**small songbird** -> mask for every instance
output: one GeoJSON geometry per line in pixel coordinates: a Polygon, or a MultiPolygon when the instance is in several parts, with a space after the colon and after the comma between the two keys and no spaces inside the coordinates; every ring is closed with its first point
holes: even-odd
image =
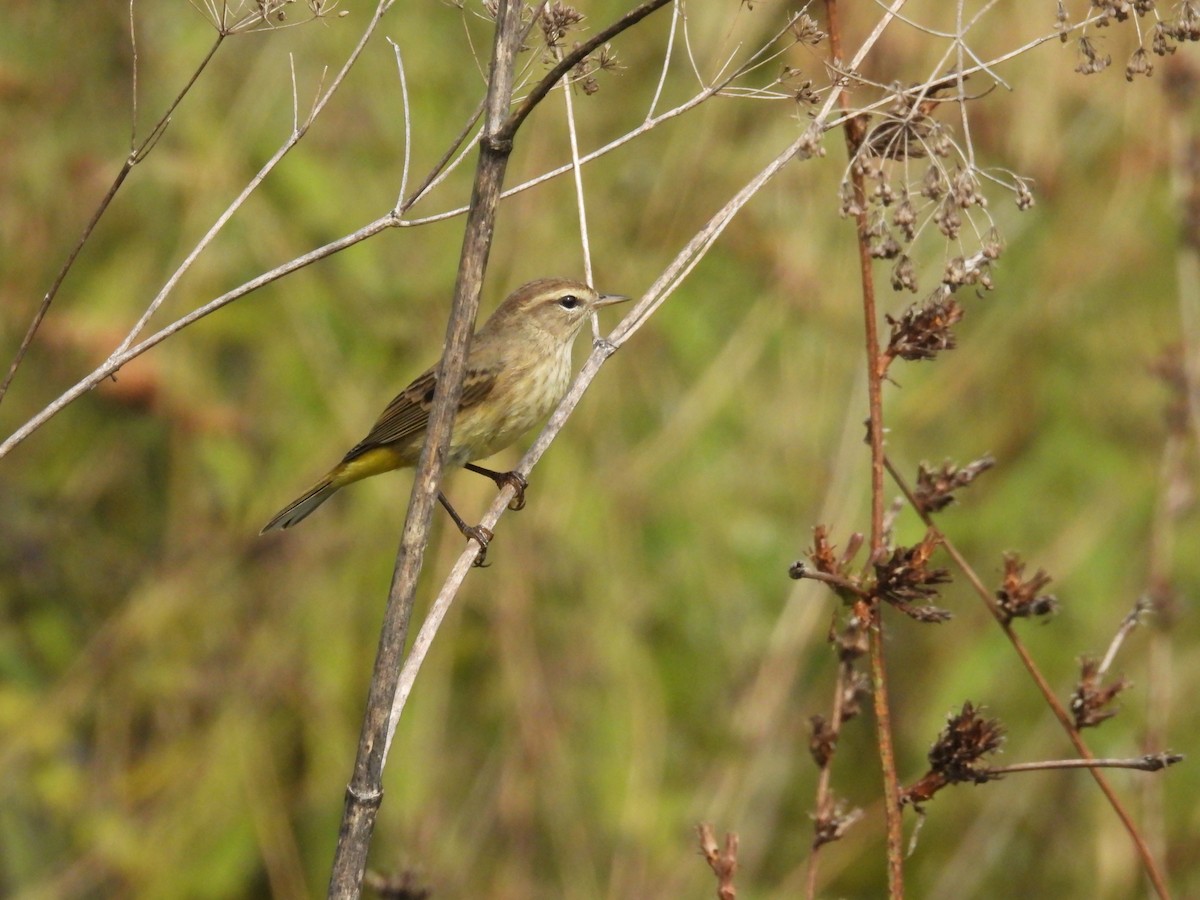
{"type": "MultiPolygon", "coordinates": [[[[571,352],[575,338],[594,310],[629,299],[621,295],[600,294],[582,282],[548,277],[526,283],[513,292],[474,335],[469,350],[461,399],[453,428],[446,466],[466,468],[489,478],[499,486],[511,483],[517,490],[510,508],[519,509],[524,505],[525,480],[518,472],[498,472],[472,464],[505,448],[550,414],[564,396],[571,377],[571,352]]],[[[424,441],[436,383],[436,365],[423,373],[390,402],[365,438],[352,448],[318,483],[272,518],[260,532],[293,527],[345,485],[390,470],[415,466],[424,441]]],[[[438,498],[465,536],[476,538],[482,548],[475,564],[481,565],[492,534],[480,526],[468,526],[440,490],[438,498]]]]}

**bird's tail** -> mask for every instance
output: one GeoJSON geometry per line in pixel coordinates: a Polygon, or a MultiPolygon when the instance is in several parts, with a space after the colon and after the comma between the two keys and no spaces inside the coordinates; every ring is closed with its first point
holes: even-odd
{"type": "Polygon", "coordinates": [[[286,529],[300,522],[334,494],[342,485],[337,483],[332,472],[309,490],[277,513],[261,530],[260,534],[277,529],[286,529]]]}

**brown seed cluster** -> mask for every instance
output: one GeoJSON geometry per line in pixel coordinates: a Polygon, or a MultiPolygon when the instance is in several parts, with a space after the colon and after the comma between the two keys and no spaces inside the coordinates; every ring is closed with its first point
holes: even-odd
{"type": "Polygon", "coordinates": [[[952,349],[957,345],[952,326],[963,318],[963,310],[953,297],[940,297],[936,295],[920,305],[913,305],[907,308],[898,319],[889,314],[884,316],[891,328],[891,334],[884,354],[887,361],[898,357],[907,361],[932,360],[942,351],[952,349]]]}
{"type": "MultiPolygon", "coordinates": [[[[852,561],[863,541],[862,535],[854,534],[841,556],[829,541],[825,526],[814,528],[814,546],[807,554],[814,567],[810,569],[803,561],[798,561],[789,568],[789,575],[796,579],[808,578],[824,582],[846,603],[886,601],[915,620],[935,623],[949,620],[950,613],[927,603],[939,594],[936,586],[951,582],[948,570],[929,566],[930,557],[940,543],[938,536],[932,531],[919,543],[910,547],[895,547],[888,558],[872,563],[873,578],[851,572],[852,561]]],[[[848,660],[866,652],[866,637],[854,619],[843,640],[831,634],[830,640],[838,643],[842,660],[848,660]]]]}
{"type": "Polygon", "coordinates": [[[950,612],[927,604],[939,594],[937,586],[951,582],[949,571],[943,568],[933,568],[929,565],[930,559],[941,540],[931,531],[921,542],[911,547],[896,547],[888,558],[873,565],[876,581],[873,591],[874,595],[886,601],[914,619],[926,622],[943,622],[950,618],[950,612]]]}
{"type": "Polygon", "coordinates": [[[1034,576],[1027,580],[1023,580],[1025,564],[1017,554],[1010,553],[1004,555],[1004,572],[1002,586],[997,590],[995,595],[1006,624],[1019,617],[1045,616],[1054,613],[1058,607],[1058,601],[1054,595],[1039,593],[1052,579],[1045,571],[1039,569],[1034,576]]]}
{"type": "Polygon", "coordinates": [[[995,465],[995,459],[989,455],[960,468],[948,460],[935,470],[922,462],[918,468],[917,483],[914,492],[919,512],[932,513],[940,511],[955,501],[955,492],[969,485],[981,474],[995,465]]]}
{"type": "Polygon", "coordinates": [[[1111,707],[1118,695],[1130,685],[1123,676],[1106,685],[1102,684],[1103,674],[1100,670],[1099,661],[1085,656],[1081,661],[1081,672],[1080,679],[1072,696],[1070,705],[1076,728],[1094,727],[1117,714],[1118,709],[1111,707]]]}
{"type": "Polygon", "coordinates": [[[985,719],[969,700],[963,706],[960,712],[949,717],[947,724],[936,740],[928,755],[930,769],[920,780],[901,793],[901,803],[917,806],[929,800],[937,791],[951,784],[962,783],[982,784],[1002,777],[980,763],[982,758],[1000,749],[1004,739],[1004,729],[998,719],[985,719]]]}

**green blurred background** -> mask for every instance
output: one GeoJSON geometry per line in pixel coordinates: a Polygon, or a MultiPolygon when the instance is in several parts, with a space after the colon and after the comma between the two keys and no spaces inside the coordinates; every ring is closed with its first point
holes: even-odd
{"type": "MultiPolygon", "coordinates": [[[[715,894],[692,831],[700,820],[741,835],[740,897],[799,896],[809,851],[816,771],[808,753],[808,716],[828,710],[834,663],[825,638],[835,601],[785,576],[823,522],[839,542],[867,526],[868,482],[861,327],[852,226],[836,214],[845,149],[832,133],[825,158],[792,166],[738,218],[681,290],[605,369],[533,477],[528,509],[502,519],[486,570],[472,572],[420,676],[389,763],[370,867],[386,875],[408,870],[437,897],[683,898],[715,894]]],[[[0,463],[0,894],[21,897],[301,897],[323,894],[410,482],[403,472],[354,486],[293,532],[259,539],[258,527],[360,438],[389,397],[437,355],[461,240],[462,220],[387,232],[259,291],[163,344],[55,418],[0,463]]],[[[1197,120],[1168,106],[1163,72],[1127,85],[1120,73],[1130,34],[1114,27],[1105,39],[1115,68],[1085,80],[1071,47],[1050,43],[1000,68],[1009,84],[970,108],[978,162],[1033,177],[1039,206],[1024,215],[997,189],[989,207],[1007,242],[992,294],[966,297],[958,349],[934,364],[896,366],[886,400],[890,453],[904,467],[995,453],[999,463],[941,522],[993,585],[1007,549],[1052,572],[1061,614],[1020,629],[1062,698],[1070,695],[1080,654],[1103,652],[1162,550],[1181,605],[1133,634],[1115,666],[1132,680],[1119,717],[1087,735],[1099,755],[1136,756],[1153,726],[1177,752],[1195,745],[1196,622],[1187,603],[1200,580],[1197,518],[1188,502],[1156,540],[1170,393],[1149,366],[1182,337],[1177,203],[1171,192],[1172,142],[1197,120]]],[[[293,59],[302,111],[361,34],[369,4],[345,2],[348,16],[229,39],[114,203],[76,264],[0,411],[5,436],[105,358],[187,252],[288,133],[293,59]]],[[[321,119],[186,275],[155,325],[385,213],[400,187],[404,128],[392,38],[403,50],[413,106],[413,179],[421,179],[479,100],[490,27],[476,12],[429,0],[397,5],[321,119]]],[[[8,0],[0,43],[0,359],[6,367],[42,294],[128,151],[131,56],[126,5],[8,0]]],[[[1086,774],[1051,772],[947,791],[934,800],[906,872],[912,897],[1137,896],[1144,888],[1128,838],[1086,774]]],[[[795,103],[719,98],[586,169],[597,286],[636,296],[713,211],[804,126],[795,103]]],[[[957,580],[941,600],[956,617],[938,628],[891,618],[887,641],[900,774],[911,783],[947,713],[970,698],[1009,728],[1004,763],[1071,756],[1069,745],[978,600],[957,580]]],[[[506,201],[500,213],[483,312],[526,278],[582,271],[572,185],[562,178],[506,201]]],[[[821,862],[825,896],[876,898],[884,892],[880,779],[869,716],[847,726],[835,772],[836,791],[868,814],[821,862]]],[[[1200,895],[1200,781],[1191,762],[1159,775],[1112,773],[1182,896],[1200,895]]],[[[213,27],[187,2],[138,3],[139,131],[143,136],[212,44],[213,27]]],[[[666,9],[615,44],[622,68],[576,99],[585,150],[639,124],[654,91],[671,15],[666,9]]],[[[781,28],[787,5],[731,2],[690,7],[692,49],[706,70],[781,28]]],[[[552,95],[518,138],[509,185],[569,158],[561,95],[552,95]]],[[[920,81],[946,47],[908,28],[892,28],[866,70],[879,83],[920,81]]],[[[1009,49],[1053,26],[1049,9],[993,12],[972,37],[983,56],[1009,49]]],[[[438,513],[418,614],[463,543],[438,513]]],[[[765,83],[787,63],[822,84],[821,49],[793,48],[746,83],[765,83]]],[[[493,495],[488,482],[452,472],[447,490],[470,519],[493,495]]],[[[469,193],[469,165],[412,213],[423,216],[461,205],[469,193]]],[[[663,104],[684,100],[696,87],[679,41],[663,104]]],[[[920,244],[928,290],[948,249],[934,231],[920,244]]],[[[853,47],[878,15],[868,3],[847,22],[853,47]]],[[[582,6],[596,28],[624,8],[606,0],[582,6]]],[[[909,513],[896,526],[903,542],[922,533],[909,513]]]]}

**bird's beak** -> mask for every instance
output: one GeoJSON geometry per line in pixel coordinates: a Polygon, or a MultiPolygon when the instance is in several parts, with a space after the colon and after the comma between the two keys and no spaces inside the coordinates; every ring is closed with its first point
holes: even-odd
{"type": "Polygon", "coordinates": [[[616,304],[630,300],[631,298],[625,295],[607,294],[601,294],[594,305],[594,308],[600,308],[616,304]]]}

